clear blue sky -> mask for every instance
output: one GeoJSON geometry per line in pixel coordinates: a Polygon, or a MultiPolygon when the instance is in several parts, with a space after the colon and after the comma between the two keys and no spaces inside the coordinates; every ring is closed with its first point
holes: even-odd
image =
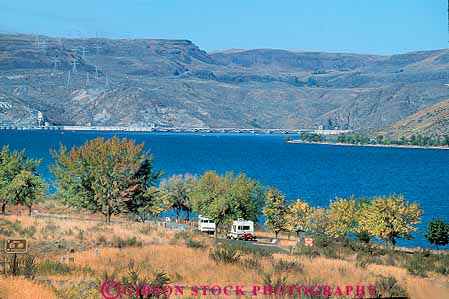
{"type": "Polygon", "coordinates": [[[281,49],[388,54],[420,50],[447,48],[448,43],[447,0],[270,0],[120,0],[0,0],[0,32],[20,32],[72,37],[87,36],[95,36],[97,31],[100,36],[113,37],[186,39],[191,40],[205,50],[209,51],[236,48],[277,48],[281,49]]]}

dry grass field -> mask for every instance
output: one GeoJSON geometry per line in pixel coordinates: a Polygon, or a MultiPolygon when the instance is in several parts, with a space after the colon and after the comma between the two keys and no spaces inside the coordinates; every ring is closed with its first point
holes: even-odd
{"type": "MultiPolygon", "coordinates": [[[[239,252],[240,258],[234,263],[217,263],[208,256],[214,245],[214,238],[194,232],[178,231],[154,224],[132,223],[125,222],[106,225],[98,221],[21,216],[0,216],[0,240],[10,237],[26,237],[29,241],[29,253],[36,256],[34,278],[25,279],[23,275],[16,278],[0,276],[0,299],[21,298],[56,298],[79,299],[102,298],[99,291],[101,282],[107,278],[122,279],[129,276],[130,267],[138,270],[139,277],[150,281],[159,273],[164,272],[170,280],[170,285],[179,285],[189,287],[197,285],[246,285],[251,290],[251,285],[265,285],[269,281],[281,281],[285,284],[318,284],[334,286],[359,285],[376,285],[379,275],[395,277],[399,285],[407,291],[410,298],[449,298],[449,277],[431,272],[427,277],[414,276],[401,267],[371,263],[364,266],[359,265],[355,257],[349,255],[342,259],[338,259],[319,256],[311,258],[305,255],[293,255],[277,251],[262,254],[242,248],[239,252]]],[[[287,247],[295,241],[282,240],[279,245],[287,247]]],[[[269,233],[261,232],[260,236],[273,236],[269,233]]],[[[0,258],[5,259],[5,254],[0,258]]]]}

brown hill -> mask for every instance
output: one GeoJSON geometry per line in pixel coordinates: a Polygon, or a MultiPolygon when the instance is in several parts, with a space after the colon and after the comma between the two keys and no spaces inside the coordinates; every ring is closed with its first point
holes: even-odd
{"type": "Polygon", "coordinates": [[[381,134],[394,138],[409,137],[413,135],[438,136],[449,135],[449,100],[444,100],[425,108],[412,115],[409,116],[389,126],[381,131],[381,134]]]}
{"type": "Polygon", "coordinates": [[[268,49],[241,50],[207,53],[188,40],[142,39],[138,40],[94,38],[84,39],[72,39],[25,35],[0,35],[0,125],[35,125],[38,111],[42,112],[49,124],[91,125],[197,127],[282,128],[296,129],[307,128],[372,129],[382,128],[449,97],[449,89],[444,84],[449,82],[449,51],[445,49],[387,56],[340,53],[305,52],[268,49]]]}

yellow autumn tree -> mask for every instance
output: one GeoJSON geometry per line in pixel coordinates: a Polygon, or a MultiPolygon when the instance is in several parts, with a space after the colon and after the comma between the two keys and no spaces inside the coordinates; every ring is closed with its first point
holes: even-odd
{"type": "Polygon", "coordinates": [[[312,209],[308,203],[304,202],[298,199],[290,205],[289,205],[287,214],[286,219],[287,217],[287,227],[289,231],[296,233],[296,238],[298,239],[299,232],[306,231],[310,229],[310,222],[312,215],[312,209]]]}
{"type": "Polygon", "coordinates": [[[287,216],[288,212],[287,208],[285,204],[285,197],[278,189],[274,188],[270,188],[265,194],[266,198],[265,205],[263,209],[263,213],[266,218],[266,225],[274,231],[276,240],[278,238],[278,234],[282,231],[287,230],[287,216]]]}
{"type": "Polygon", "coordinates": [[[357,223],[356,210],[356,201],[352,198],[348,199],[338,198],[335,200],[330,202],[328,212],[328,217],[329,221],[327,229],[328,234],[336,238],[345,236],[349,233],[354,231],[357,223]]]}
{"type": "Polygon", "coordinates": [[[417,232],[416,224],[420,223],[423,212],[416,202],[410,203],[407,202],[402,195],[392,195],[387,197],[374,197],[369,204],[364,205],[363,209],[359,211],[358,224],[359,222],[359,229],[363,230],[374,236],[385,240],[392,245],[395,246],[397,238],[403,238],[412,239],[411,232],[417,232]]]}
{"type": "Polygon", "coordinates": [[[326,209],[319,207],[312,209],[312,215],[310,223],[310,226],[311,230],[318,234],[327,234],[327,232],[329,225],[329,221],[328,212],[326,209]]]}

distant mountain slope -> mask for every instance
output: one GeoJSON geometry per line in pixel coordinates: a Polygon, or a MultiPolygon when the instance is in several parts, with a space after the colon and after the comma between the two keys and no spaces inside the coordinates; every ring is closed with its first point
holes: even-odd
{"type": "Polygon", "coordinates": [[[449,83],[449,51],[445,49],[387,56],[310,52],[300,52],[270,49],[236,50],[208,53],[186,40],[153,40],[71,39],[24,35],[0,35],[0,103],[0,124],[34,124],[38,110],[42,111],[49,122],[55,124],[146,126],[209,127],[274,128],[314,128],[321,125],[326,128],[365,129],[384,127],[439,101],[449,98],[449,88],[443,84],[449,83]]]}
{"type": "Polygon", "coordinates": [[[380,130],[378,133],[398,139],[402,137],[406,137],[408,138],[415,134],[415,135],[434,136],[440,136],[449,135],[449,100],[444,100],[435,104],[425,108],[412,115],[405,118],[389,126],[385,129],[380,130]]]}

